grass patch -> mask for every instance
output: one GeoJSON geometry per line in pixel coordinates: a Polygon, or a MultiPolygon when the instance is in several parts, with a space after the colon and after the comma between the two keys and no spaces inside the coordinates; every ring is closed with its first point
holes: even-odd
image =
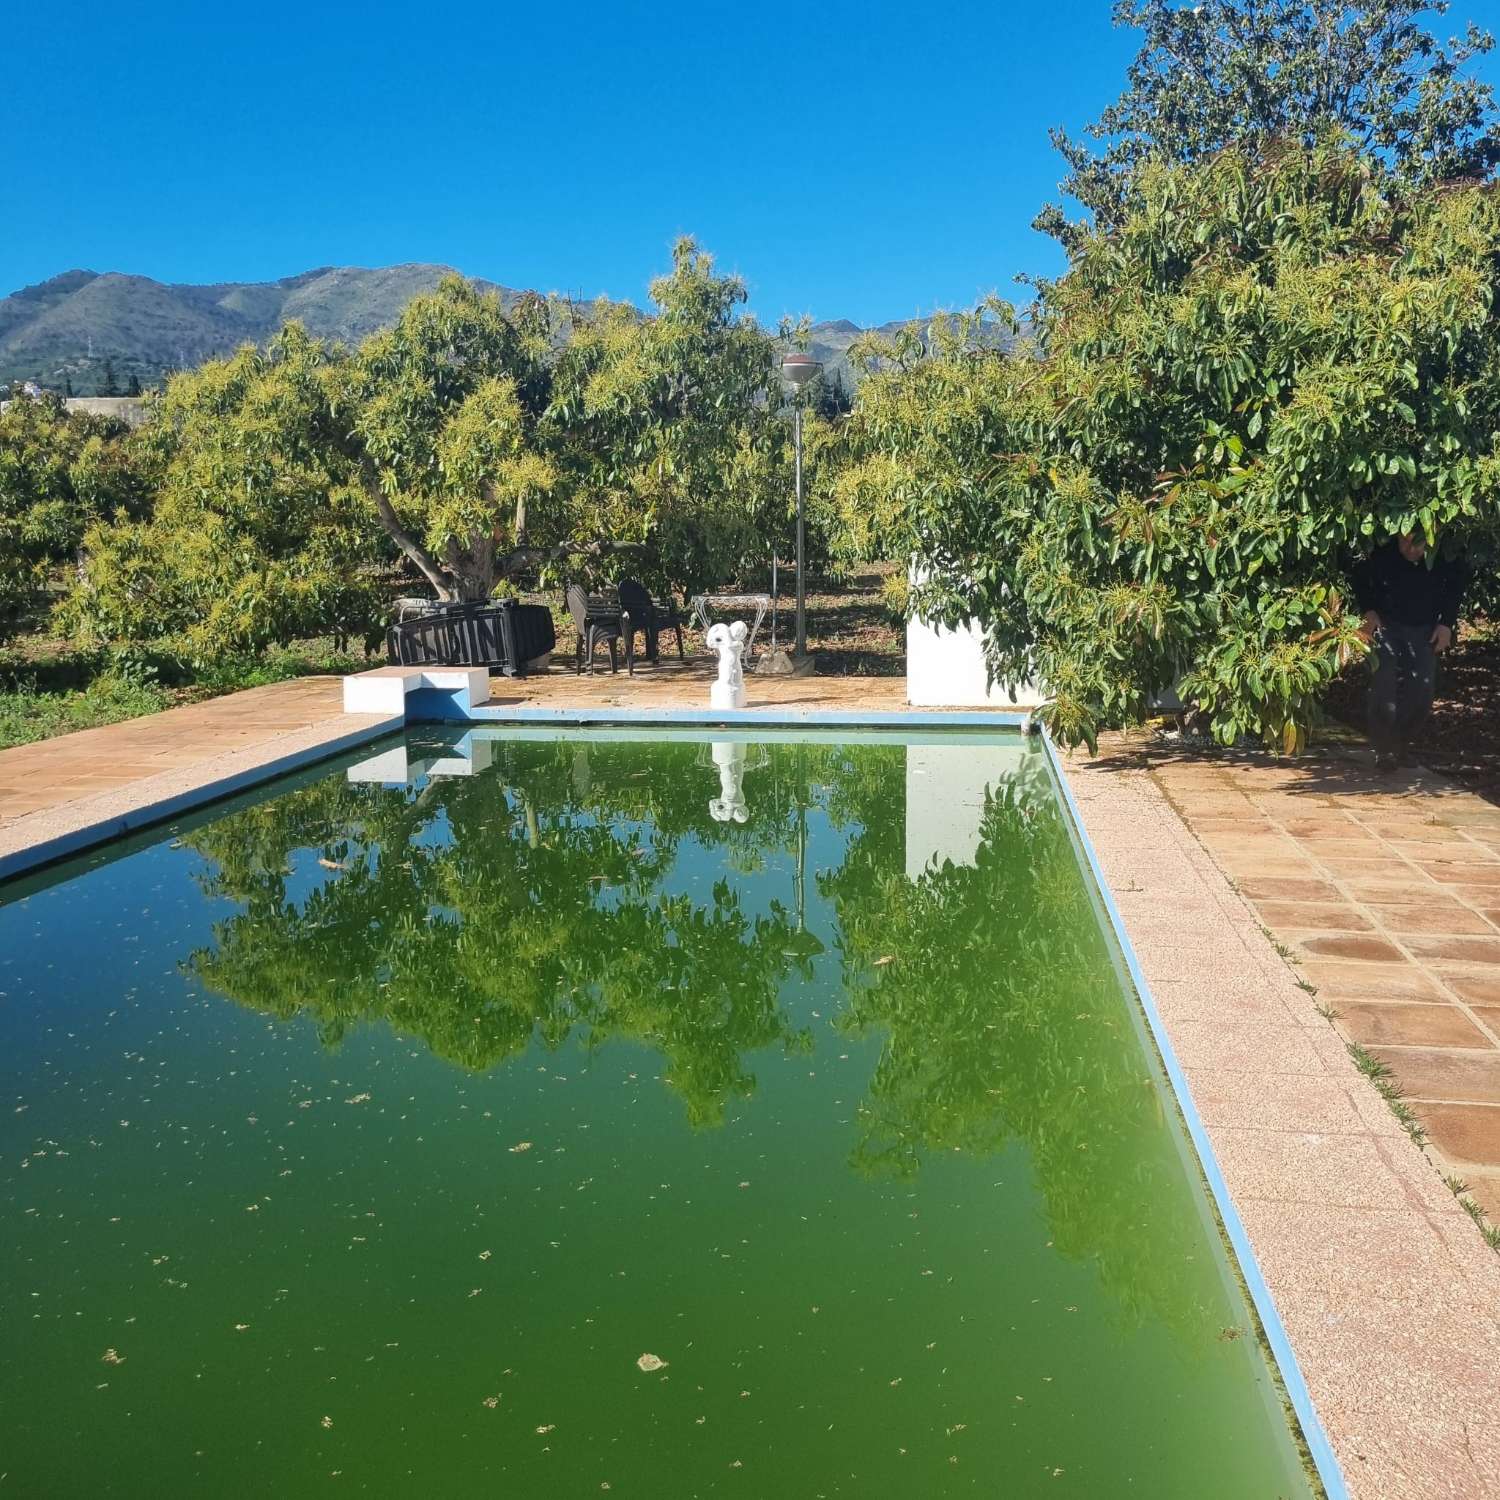
{"type": "Polygon", "coordinates": [[[1489,1223],[1485,1211],[1468,1193],[1468,1185],[1460,1178],[1452,1174],[1444,1176],[1444,1183],[1457,1199],[1460,1205],[1473,1221],[1490,1248],[1500,1254],[1500,1227],[1489,1223]]]}
{"type": "Polygon", "coordinates": [[[1386,1101],[1391,1110],[1416,1145],[1426,1144],[1426,1133],[1416,1115],[1404,1102],[1401,1089],[1392,1076],[1389,1067],[1358,1044],[1346,1042],[1346,1049],[1361,1073],[1367,1078],[1386,1101]]]}
{"type": "Polygon", "coordinates": [[[314,640],[268,651],[258,657],[192,665],[172,656],[141,653],[80,652],[64,645],[10,652],[0,657],[0,750],[160,712],[171,707],[302,676],[359,671],[371,664],[366,657],[337,650],[331,640],[314,640]]]}
{"type": "Polygon", "coordinates": [[[0,691],[0,749],[158,712],[172,704],[171,695],[159,686],[139,683],[115,677],[101,676],[84,688],[49,692],[20,690],[0,691]]]}

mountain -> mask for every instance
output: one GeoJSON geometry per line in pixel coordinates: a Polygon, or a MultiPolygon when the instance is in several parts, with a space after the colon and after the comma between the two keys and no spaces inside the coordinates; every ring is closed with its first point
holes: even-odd
{"type": "MultiPolygon", "coordinates": [[[[107,381],[106,360],[122,393],[134,377],[144,389],[158,385],[165,373],[229,353],[245,342],[264,343],[287,319],[300,319],[313,335],[352,343],[394,322],[411,298],[435,287],[451,268],[433,264],[408,264],[382,268],[324,267],[275,281],[202,285],[166,284],[138,275],[72,270],[0,299],[0,387],[14,380],[32,380],[49,389],[69,386],[80,396],[100,393],[107,381]]],[[[849,345],[865,330],[846,319],[817,323],[810,331],[810,350],[849,391],[856,383],[846,356],[849,345]]],[[[509,304],[522,295],[518,290],[478,280],[509,304]]],[[[876,330],[887,334],[904,325],[898,320],[876,330]]]]}
{"type": "MultiPolygon", "coordinates": [[[[155,386],[166,371],[191,367],[210,357],[226,355],[245,342],[264,343],[283,322],[296,317],[318,336],[352,342],[393,323],[411,298],[435,287],[451,269],[440,265],[410,264],[376,269],[323,267],[272,282],[201,285],[166,284],[136,275],[73,270],[0,299],[0,384],[27,378],[53,389],[70,382],[79,395],[96,393],[104,382],[107,359],[122,391],[134,376],[144,387],[155,386]]],[[[508,302],[519,296],[515,290],[480,281],[508,302]]]]}

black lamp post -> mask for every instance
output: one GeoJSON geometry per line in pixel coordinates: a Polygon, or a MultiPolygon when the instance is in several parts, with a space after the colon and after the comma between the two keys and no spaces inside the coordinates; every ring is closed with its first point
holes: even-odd
{"type": "Polygon", "coordinates": [[[802,393],[805,386],[822,368],[821,363],[808,354],[793,353],[782,357],[781,368],[783,376],[793,386],[796,507],[796,565],[797,571],[794,667],[805,662],[806,656],[803,463],[802,419],[802,393]]]}

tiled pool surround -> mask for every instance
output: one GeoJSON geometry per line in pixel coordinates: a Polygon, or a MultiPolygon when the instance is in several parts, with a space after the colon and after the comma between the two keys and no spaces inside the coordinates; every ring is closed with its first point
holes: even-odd
{"type": "MultiPolygon", "coordinates": [[[[1154,1006],[1156,1025],[1216,1189],[1228,1193],[1230,1231],[1253,1251],[1273,1301],[1272,1342],[1279,1319],[1344,1477],[1332,1469],[1315,1420],[1308,1424],[1332,1492],[1375,1497],[1500,1493],[1500,1266],[1425,1159],[1411,1147],[1383,1102],[1352,1070],[1336,1035],[1298,986],[1259,925],[1144,771],[1062,756],[1059,761],[1079,828],[1117,914],[1138,985],[1154,1006]]],[[[350,721],[318,718],[223,756],[201,746],[172,794],[201,801],[220,795],[227,776],[275,775],[291,755],[317,759],[351,735],[350,721]]],[[[900,711],[890,681],[843,681],[786,705],[751,715],[760,724],[815,717],[830,698],[841,722],[926,720],[900,711]]],[[[159,773],[106,793],[124,827],[163,815],[153,793],[167,788],[159,773]]],[[[0,857],[22,858],[35,847],[35,814],[0,824],[0,857]]],[[[524,699],[505,717],[599,722],[597,707],[560,708],[524,699]]],[[[88,797],[62,805],[76,837],[107,824],[88,797]]],[[[631,691],[607,682],[579,684],[577,695],[594,701],[631,691]]],[[[373,718],[351,733],[373,739],[384,725],[373,718]]],[[[1298,1398],[1297,1365],[1287,1360],[1290,1394],[1298,1398]]],[[[573,682],[545,684],[572,698],[573,682]]],[[[1256,1261],[1243,1254],[1255,1290],[1256,1261]]],[[[995,714],[964,716],[994,725],[995,714]]]]}

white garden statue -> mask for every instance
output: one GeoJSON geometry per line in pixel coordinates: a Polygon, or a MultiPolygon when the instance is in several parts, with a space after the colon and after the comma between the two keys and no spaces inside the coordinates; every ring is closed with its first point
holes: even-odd
{"type": "Polygon", "coordinates": [[[713,742],[710,752],[720,775],[720,796],[709,800],[709,813],[716,822],[734,822],[742,824],[748,820],[748,808],[743,789],[743,778],[746,767],[746,747],[743,743],[713,742]]]}
{"type": "Polygon", "coordinates": [[[718,674],[710,693],[710,708],[717,710],[743,710],[747,704],[741,658],[750,632],[744,621],[736,621],[731,624],[717,623],[707,631],[706,645],[718,654],[718,674]]]}

